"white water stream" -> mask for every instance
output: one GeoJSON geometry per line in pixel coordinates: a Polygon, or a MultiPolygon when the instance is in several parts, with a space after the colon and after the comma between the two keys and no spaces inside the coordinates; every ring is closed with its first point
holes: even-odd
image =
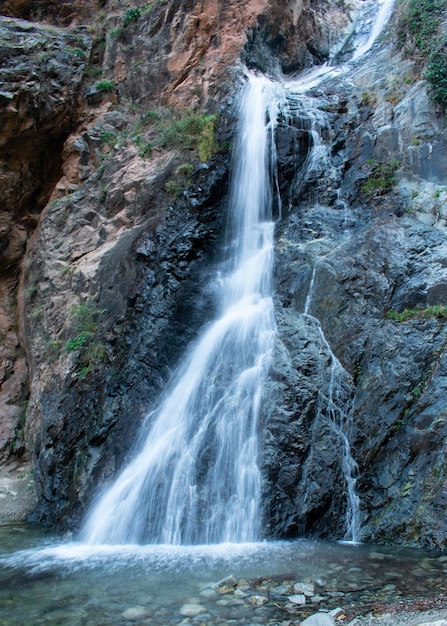
{"type": "Polygon", "coordinates": [[[231,197],[231,270],[219,279],[221,316],[206,329],[177,372],[158,408],[146,421],[147,434],[139,452],[97,504],[88,518],[81,535],[87,543],[112,544],[143,543],[187,544],[255,541],[261,537],[260,474],[258,466],[257,431],[262,386],[269,367],[275,332],[271,282],[273,251],[272,193],[270,183],[271,151],[274,145],[273,133],[277,118],[277,85],[262,77],[249,76],[240,101],[239,113],[240,125],[235,152],[236,158],[231,197]]]}
{"type": "MultiPolygon", "coordinates": [[[[272,166],[275,162],[274,131],[280,109],[322,80],[348,69],[325,66],[283,85],[262,77],[249,75],[240,99],[238,139],[234,149],[235,158],[230,207],[232,217],[229,270],[218,277],[220,314],[191,348],[175,374],[156,410],[147,417],[135,457],[93,507],[80,534],[80,540],[88,544],[165,544],[178,545],[252,542],[261,539],[260,480],[257,433],[262,387],[268,373],[275,337],[275,321],[272,297],[272,276],[274,224],[272,218],[272,166]]],[[[354,467],[345,426],[349,410],[341,408],[337,398],[341,364],[332,353],[332,371],[326,411],[344,442],[344,465],[350,501],[350,538],[355,540],[358,526],[358,501],[355,491],[354,467]]],[[[395,0],[382,0],[366,42],[360,42],[355,60],[371,48],[388,19],[395,0]]],[[[312,126],[314,148],[306,165],[314,167],[326,155],[312,126]]],[[[369,0],[361,4],[369,7],[377,4],[369,0]]]]}

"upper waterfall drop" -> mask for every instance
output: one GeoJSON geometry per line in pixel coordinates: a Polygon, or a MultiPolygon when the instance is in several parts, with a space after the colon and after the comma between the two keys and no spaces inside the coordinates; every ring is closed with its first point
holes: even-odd
{"type": "Polygon", "coordinates": [[[133,459],[93,508],[81,532],[81,539],[90,544],[208,544],[228,542],[251,542],[261,539],[260,472],[258,465],[257,433],[262,385],[269,368],[275,333],[271,280],[273,256],[272,190],[270,183],[271,151],[275,145],[272,136],[278,114],[274,83],[263,77],[249,75],[240,97],[238,112],[240,122],[237,141],[234,150],[233,177],[230,205],[231,220],[229,249],[231,254],[219,283],[220,317],[208,326],[178,368],[155,411],[146,418],[140,444],[133,459]]]}

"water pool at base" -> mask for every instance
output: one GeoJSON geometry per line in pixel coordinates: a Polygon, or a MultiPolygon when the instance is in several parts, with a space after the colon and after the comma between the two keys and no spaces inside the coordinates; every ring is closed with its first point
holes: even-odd
{"type": "Polygon", "coordinates": [[[73,626],[82,625],[97,626],[139,624],[157,626],[184,625],[249,625],[297,623],[311,613],[341,607],[348,617],[377,604],[447,593],[447,555],[401,548],[330,543],[302,539],[290,542],[274,542],[181,547],[167,546],[90,546],[56,539],[38,528],[20,525],[2,525],[0,529],[0,626],[35,626],[39,624],[73,626]],[[215,585],[227,577],[232,577],[225,584],[215,585]]]}

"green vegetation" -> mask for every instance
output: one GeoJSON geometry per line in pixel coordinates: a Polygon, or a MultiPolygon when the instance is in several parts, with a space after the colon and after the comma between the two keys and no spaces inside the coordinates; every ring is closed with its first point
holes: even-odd
{"type": "Polygon", "coordinates": [[[138,136],[132,137],[132,142],[139,147],[139,156],[143,158],[150,158],[152,155],[152,146],[151,142],[145,140],[141,135],[136,135],[138,136]]]}
{"type": "Polygon", "coordinates": [[[428,90],[433,102],[447,106],[447,36],[441,32],[442,21],[447,12],[447,0],[399,0],[399,13],[397,27],[398,42],[408,56],[416,56],[426,63],[425,72],[425,78],[428,84],[428,90]]]}
{"type": "Polygon", "coordinates": [[[215,134],[215,129],[217,121],[216,114],[198,113],[186,109],[179,117],[174,117],[170,111],[168,115],[152,113],[152,117],[157,128],[160,134],[157,139],[156,144],[169,149],[192,149],[197,150],[198,156],[201,161],[207,161],[217,149],[215,134]]]}
{"type": "Polygon", "coordinates": [[[362,186],[362,192],[369,195],[383,195],[390,192],[396,183],[395,174],[400,165],[400,161],[395,160],[382,163],[368,161],[367,166],[369,170],[369,175],[362,186]]]}
{"type": "Polygon", "coordinates": [[[101,144],[106,144],[112,147],[116,144],[117,140],[118,140],[117,133],[116,133],[112,131],[102,131],[100,136],[101,144]]]}
{"type": "Polygon", "coordinates": [[[437,305],[423,309],[406,309],[400,313],[395,311],[387,311],[387,317],[392,320],[399,322],[404,322],[415,319],[425,319],[433,317],[438,319],[447,320],[447,306],[437,305]]]}
{"type": "Polygon", "coordinates": [[[140,19],[141,15],[141,11],[137,8],[132,8],[127,10],[126,9],[123,20],[124,26],[127,26],[136,22],[140,19]]]}
{"type": "Polygon", "coordinates": [[[430,53],[436,46],[436,39],[442,20],[443,15],[447,7],[447,0],[399,0],[399,14],[397,26],[398,43],[402,47],[409,53],[415,48],[421,53],[426,54],[430,53]]]}
{"type": "Polygon", "coordinates": [[[377,99],[375,95],[374,95],[369,92],[364,91],[361,98],[360,102],[360,106],[370,107],[374,107],[377,103],[377,99]]]}
{"type": "Polygon", "coordinates": [[[425,75],[428,85],[428,92],[433,102],[447,106],[447,36],[444,36],[439,42],[439,46],[430,53],[426,67],[425,75]]]}
{"type": "Polygon", "coordinates": [[[119,39],[122,36],[123,32],[123,27],[116,27],[110,31],[110,36],[113,38],[119,39]]]}
{"type": "Polygon", "coordinates": [[[105,309],[97,309],[93,302],[87,302],[72,306],[70,310],[70,315],[74,321],[74,326],[77,333],[76,336],[69,338],[65,345],[65,352],[79,352],[80,358],[80,364],[79,377],[84,378],[98,364],[104,361],[106,353],[105,346],[101,343],[94,341],[94,337],[97,331],[100,316],[105,313],[105,309]]]}
{"type": "Polygon", "coordinates": [[[169,109],[157,109],[159,110],[146,112],[132,126],[119,132],[108,130],[103,131],[100,136],[101,144],[114,148],[117,144],[122,147],[130,140],[138,147],[140,158],[151,158],[154,148],[160,148],[185,152],[194,152],[195,154],[188,158],[189,162],[182,165],[177,173],[184,177],[192,173],[191,161],[197,158],[202,162],[207,160],[217,151],[216,134],[217,115],[201,112],[195,112],[189,109],[175,112],[169,109]]]}
{"type": "Polygon", "coordinates": [[[30,286],[28,287],[24,290],[25,296],[28,299],[37,294],[39,290],[38,286],[34,285],[35,286],[30,286]]]}
{"type": "Polygon", "coordinates": [[[112,81],[103,79],[103,80],[98,81],[96,84],[96,89],[99,91],[103,91],[110,92],[114,90],[115,88],[115,83],[112,81]]]}
{"type": "Polygon", "coordinates": [[[35,320],[39,319],[42,315],[44,311],[44,307],[42,306],[40,306],[36,308],[31,312],[31,318],[35,320]]]}
{"type": "Polygon", "coordinates": [[[66,49],[67,51],[82,60],[86,60],[87,56],[86,52],[82,49],[78,47],[73,48],[68,46],[66,49]]]}
{"type": "Polygon", "coordinates": [[[119,26],[110,31],[110,36],[116,38],[120,38],[124,32],[124,28],[135,24],[139,21],[141,17],[150,13],[154,10],[157,5],[161,4],[165,0],[152,0],[152,2],[144,4],[137,8],[130,8],[125,11],[122,16],[122,22],[123,26],[119,26]]]}

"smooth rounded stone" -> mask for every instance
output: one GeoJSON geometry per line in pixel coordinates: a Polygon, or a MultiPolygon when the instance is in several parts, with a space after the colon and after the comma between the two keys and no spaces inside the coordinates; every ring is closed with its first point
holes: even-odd
{"type": "Polygon", "coordinates": [[[207,624],[208,622],[212,624],[213,623],[213,619],[212,615],[208,613],[204,613],[199,615],[194,618],[194,622],[197,623],[203,624],[207,624]]]}
{"type": "Polygon", "coordinates": [[[179,609],[179,614],[185,617],[195,617],[201,614],[206,612],[206,608],[202,605],[189,603],[184,605],[179,609]]]}
{"type": "Polygon", "coordinates": [[[315,613],[307,618],[301,622],[301,626],[336,626],[335,619],[330,615],[326,613],[315,613]]]}
{"type": "Polygon", "coordinates": [[[145,607],[138,605],[137,606],[131,607],[122,612],[122,617],[127,620],[132,621],[138,621],[143,619],[149,617],[150,613],[145,607]]]}
{"type": "Polygon", "coordinates": [[[295,594],[293,595],[287,596],[288,601],[296,605],[301,605],[301,606],[306,604],[306,596],[303,594],[295,594]]]}
{"type": "Polygon", "coordinates": [[[416,625],[419,626],[447,626],[447,621],[446,619],[443,619],[434,621],[426,622],[422,622],[416,625]]]}
{"type": "Polygon", "coordinates": [[[295,583],[293,587],[294,592],[300,594],[304,594],[304,595],[309,597],[314,596],[315,592],[314,585],[313,583],[308,583],[302,582],[300,583],[295,583]]]}
{"type": "Polygon", "coordinates": [[[212,589],[203,589],[203,590],[199,592],[199,596],[204,599],[209,600],[213,600],[217,598],[218,596],[216,590],[212,589]]]}
{"type": "Polygon", "coordinates": [[[315,604],[320,603],[326,600],[326,596],[316,595],[311,597],[310,596],[310,601],[315,604]]]}

